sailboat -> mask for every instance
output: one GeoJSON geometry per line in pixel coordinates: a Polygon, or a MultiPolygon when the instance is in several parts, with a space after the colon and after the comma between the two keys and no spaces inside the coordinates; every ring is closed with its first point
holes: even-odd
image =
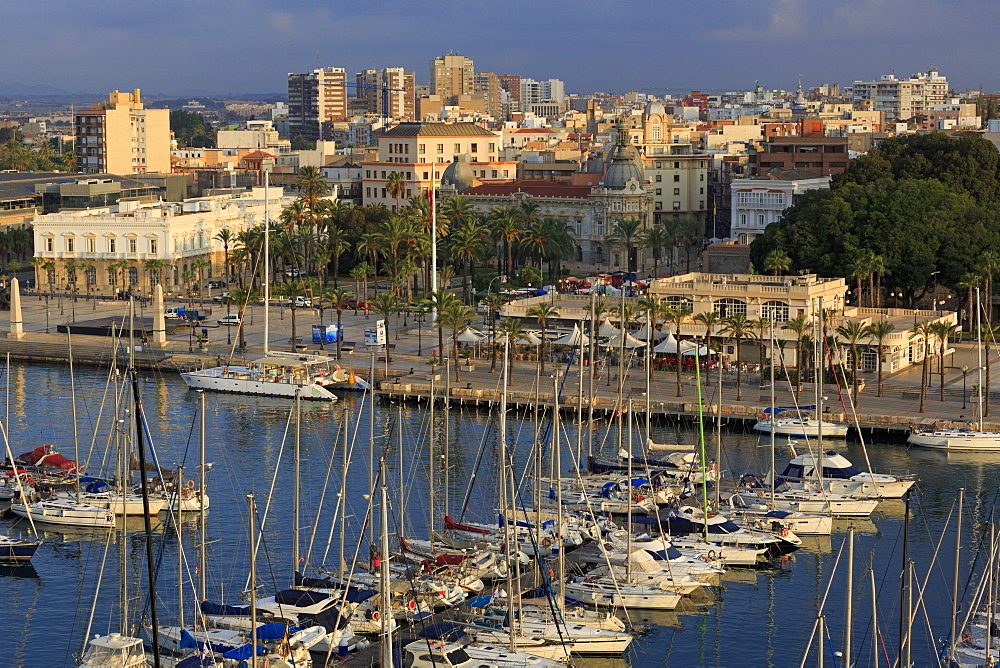
{"type": "Polygon", "coordinates": [[[960,420],[938,420],[928,424],[919,423],[912,426],[907,442],[914,446],[951,451],[982,452],[1000,451],[1000,433],[982,430],[984,394],[983,365],[983,355],[981,317],[981,307],[978,287],[976,291],[977,309],[977,365],[978,379],[977,392],[974,404],[976,411],[976,419],[972,421],[960,420]]]}
{"type": "Polygon", "coordinates": [[[777,407],[765,409],[764,414],[752,428],[756,431],[775,434],[779,436],[800,437],[814,437],[820,435],[829,438],[846,438],[848,431],[848,424],[835,423],[819,419],[817,417],[781,416],[782,412],[816,410],[816,405],[805,406],[777,407]]]}
{"type": "Polygon", "coordinates": [[[265,171],[264,254],[264,348],[262,357],[245,365],[227,365],[211,367],[182,373],[182,378],[189,388],[219,392],[285,398],[291,399],[297,396],[308,400],[337,401],[330,387],[343,381],[335,379],[330,358],[314,355],[269,351],[270,262],[269,249],[270,218],[268,209],[269,201],[268,192],[269,172],[265,171]]]}

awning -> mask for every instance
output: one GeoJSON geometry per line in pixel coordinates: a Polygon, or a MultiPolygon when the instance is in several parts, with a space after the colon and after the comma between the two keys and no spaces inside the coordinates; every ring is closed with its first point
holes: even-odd
{"type": "Polygon", "coordinates": [[[589,337],[588,337],[580,331],[578,325],[574,324],[573,331],[559,338],[552,342],[553,345],[562,345],[575,347],[581,345],[589,345],[589,337]]]}
{"type": "Polygon", "coordinates": [[[619,349],[623,347],[627,349],[632,349],[646,346],[647,344],[627,334],[623,343],[621,336],[616,336],[612,338],[602,346],[611,349],[619,349]]]}
{"type": "Polygon", "coordinates": [[[457,341],[464,343],[478,343],[486,337],[481,333],[469,327],[467,327],[458,334],[457,341]]]}

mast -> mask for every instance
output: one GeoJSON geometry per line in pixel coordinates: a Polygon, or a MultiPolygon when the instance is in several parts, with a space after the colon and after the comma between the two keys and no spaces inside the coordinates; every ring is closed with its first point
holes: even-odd
{"type": "MultiPolygon", "coordinates": [[[[397,405],[397,411],[396,420],[397,446],[399,457],[399,486],[401,495],[405,487],[404,480],[403,451],[404,447],[403,426],[403,403],[400,401],[397,405]]],[[[401,513],[399,518],[398,527],[397,526],[399,538],[405,537],[406,533],[405,518],[405,513],[401,513]]],[[[429,542],[433,542],[432,530],[433,524],[433,514],[429,525],[429,542]]],[[[388,533],[387,525],[385,525],[383,533],[388,533]]],[[[383,480],[383,487],[385,484],[385,480],[383,480]]]]}
{"type": "MultiPolygon", "coordinates": [[[[708,489],[709,474],[706,465],[706,448],[704,430],[704,408],[701,383],[699,346],[695,344],[695,377],[697,390],[698,408],[699,454],[702,477],[703,524],[704,540],[708,541],[708,522],[709,518],[708,489]]],[[[677,351],[677,363],[680,364],[680,351],[678,342],[677,351]]],[[[716,489],[720,483],[716,479],[716,489]]]]}
{"type": "Polygon", "coordinates": [[[158,616],[156,603],[156,572],[153,549],[151,519],[149,509],[149,492],[146,471],[146,462],[143,432],[143,422],[138,383],[134,363],[134,300],[130,300],[129,316],[130,324],[130,349],[132,353],[129,360],[133,400],[133,410],[137,455],[139,460],[147,568],[148,585],[150,598],[151,638],[154,668],[160,668],[160,654],[158,616]]]}
{"type": "Polygon", "coordinates": [[[264,275],[264,284],[263,288],[264,302],[264,332],[263,355],[268,356],[269,338],[270,274],[269,233],[270,229],[269,206],[269,173],[265,168],[263,172],[264,180],[264,275]]]}
{"type": "Polygon", "coordinates": [[[381,591],[380,602],[383,608],[381,616],[381,624],[380,665],[385,666],[392,666],[392,636],[390,623],[392,613],[389,594],[390,586],[389,555],[388,528],[388,501],[386,483],[386,466],[384,458],[380,462],[380,517],[381,523],[380,546],[381,557],[380,562],[380,587],[381,591]]]}
{"type": "Polygon", "coordinates": [[[199,477],[199,580],[199,601],[207,601],[206,572],[207,563],[206,558],[206,494],[207,476],[205,456],[206,432],[206,399],[204,390],[198,390],[201,416],[200,421],[199,454],[200,458],[199,477]]]}
{"type": "Polygon", "coordinates": [[[848,527],[848,552],[846,598],[845,623],[845,633],[844,654],[845,666],[851,667],[852,661],[853,601],[854,554],[854,527],[852,525],[848,527]]]}
{"type": "Polygon", "coordinates": [[[580,343],[579,354],[577,355],[578,379],[577,414],[576,460],[579,465],[582,455],[583,433],[583,371],[584,365],[583,361],[584,349],[584,336],[582,326],[579,331],[580,335],[580,343]]]}
{"type": "Polygon", "coordinates": [[[984,393],[983,395],[983,361],[981,312],[982,308],[980,297],[980,289],[975,287],[977,307],[976,308],[977,356],[977,397],[976,401],[977,419],[979,429],[985,431],[985,427],[983,424],[984,393]]]}
{"type": "Polygon", "coordinates": [[[177,493],[176,497],[178,506],[176,514],[173,515],[175,523],[177,542],[178,592],[178,624],[182,629],[184,626],[184,600],[183,555],[183,543],[182,528],[180,520],[181,507],[183,502],[183,470],[184,466],[177,466],[177,493]]]}
{"type": "MultiPolygon", "coordinates": [[[[435,374],[432,374],[430,385],[428,455],[428,539],[431,543],[432,554],[433,552],[433,540],[434,514],[435,510],[434,501],[434,447],[435,427],[434,423],[435,417],[435,374]]],[[[446,378],[448,373],[446,368],[446,378]]]]}
{"type": "MultiPolygon", "coordinates": [[[[645,370],[645,428],[646,448],[651,441],[651,400],[650,396],[651,384],[651,354],[652,342],[655,340],[653,334],[653,323],[652,312],[647,309],[646,327],[647,335],[645,350],[645,358],[644,362],[645,370]]],[[[680,362],[680,352],[678,343],[678,365],[680,362]]]]}
{"type": "Polygon", "coordinates": [[[295,394],[294,468],[293,509],[293,546],[292,550],[293,568],[293,584],[295,574],[298,573],[300,558],[299,532],[300,526],[300,462],[301,452],[300,448],[301,424],[301,387],[296,387],[295,394]]]}
{"type": "MultiPolygon", "coordinates": [[[[824,455],[823,446],[823,425],[822,421],[823,409],[823,390],[825,382],[825,370],[826,338],[822,295],[818,299],[818,332],[817,343],[819,350],[817,357],[816,410],[818,463],[816,470],[821,492],[825,489],[822,472],[824,455]]],[[[772,417],[772,432],[774,425],[774,421],[772,417]]]]}
{"type": "Polygon", "coordinates": [[[957,621],[959,586],[961,543],[962,519],[964,499],[964,488],[959,488],[957,500],[957,517],[955,551],[952,587],[950,639],[949,646],[949,661],[954,664],[957,644],[957,621]]]}
{"type": "MultiPolygon", "coordinates": [[[[716,441],[716,465],[719,472],[715,483],[716,508],[721,508],[721,478],[722,456],[721,413],[723,397],[722,395],[723,385],[723,367],[720,348],[720,354],[717,360],[717,398],[715,427],[716,441]]],[[[707,349],[706,354],[711,358],[712,353],[711,349],[707,349]]]]}
{"type": "MultiPolygon", "coordinates": [[[[376,355],[374,347],[371,356],[370,367],[369,398],[368,411],[369,431],[368,454],[368,488],[370,495],[374,489],[373,470],[375,464],[374,456],[375,446],[375,411],[374,407],[375,395],[375,361],[376,355]]],[[[369,544],[374,546],[374,519],[369,525],[369,544]]]]}
{"type": "Polygon", "coordinates": [[[771,506],[774,507],[775,498],[776,476],[776,461],[775,457],[776,443],[775,425],[776,418],[775,405],[776,407],[775,388],[774,341],[774,310],[772,307],[770,321],[770,338],[771,352],[770,373],[770,384],[769,399],[772,413],[770,417],[770,454],[771,460],[770,467],[771,489],[771,506]]]}
{"type": "Polygon", "coordinates": [[[256,668],[257,664],[256,658],[257,654],[257,622],[256,617],[257,613],[256,596],[256,563],[257,545],[255,523],[256,508],[254,494],[246,495],[248,506],[248,515],[250,546],[250,590],[249,594],[250,606],[251,644],[251,652],[250,667],[256,668]]]}
{"type": "MultiPolygon", "coordinates": [[[[67,337],[69,364],[73,429],[74,456],[77,463],[77,468],[74,478],[74,487],[77,498],[77,503],[81,502],[79,459],[79,447],[75,385],[75,377],[73,363],[74,358],[72,344],[71,326],[67,325],[67,337]]],[[[118,484],[124,486],[124,479],[119,479],[118,484]]],[[[129,476],[127,467],[125,470],[125,476],[129,476]]],[[[8,354],[8,372],[9,370],[9,352],[8,354]]]]}
{"type": "Polygon", "coordinates": [[[994,522],[989,522],[990,544],[990,553],[987,601],[987,614],[985,655],[987,667],[993,665],[991,653],[993,648],[992,642],[994,619],[995,596],[994,593],[996,581],[996,535],[994,522]]]}
{"type": "Polygon", "coordinates": [[[558,593],[556,601],[558,612],[560,616],[565,608],[565,597],[564,584],[566,580],[564,552],[563,525],[561,470],[560,408],[558,391],[559,383],[558,375],[554,374],[553,379],[554,394],[553,415],[553,455],[555,464],[557,517],[556,524],[556,537],[553,544],[558,550],[558,593]]]}
{"type": "Polygon", "coordinates": [[[340,516],[339,545],[339,576],[343,581],[347,568],[346,566],[345,555],[346,521],[346,501],[348,458],[348,411],[345,406],[341,427],[342,431],[341,482],[339,505],[340,516]]]}
{"type": "Polygon", "coordinates": [[[589,350],[588,396],[588,466],[589,464],[589,459],[593,454],[594,395],[595,351],[596,334],[595,330],[596,326],[596,295],[591,292],[590,307],[590,320],[589,327],[590,331],[589,350]]]}
{"type": "Polygon", "coordinates": [[[443,488],[441,492],[443,499],[445,515],[450,515],[449,497],[450,481],[449,473],[450,441],[450,374],[449,367],[451,366],[446,364],[446,390],[443,402],[444,408],[444,455],[442,468],[443,470],[443,488]]]}
{"type": "Polygon", "coordinates": [[[500,500],[501,514],[504,518],[502,529],[503,548],[501,554],[506,556],[508,560],[508,594],[507,598],[508,618],[508,649],[513,652],[515,648],[513,619],[514,621],[513,588],[511,560],[518,561],[516,552],[511,550],[509,524],[507,520],[508,512],[507,477],[507,453],[506,430],[507,395],[509,364],[509,336],[505,336],[503,349],[504,359],[499,421],[499,466],[498,475],[500,486],[500,500]]]}
{"type": "MultiPolygon", "coordinates": [[[[436,323],[437,315],[437,288],[438,284],[437,277],[437,222],[435,181],[436,177],[436,158],[431,162],[431,179],[429,191],[429,196],[431,219],[431,259],[430,286],[431,294],[436,296],[432,305],[431,316],[431,321],[436,323]]],[[[444,350],[441,350],[441,356],[444,357],[444,350]]]]}
{"type": "Polygon", "coordinates": [[[877,613],[878,613],[877,590],[874,571],[873,567],[869,567],[869,572],[872,597],[872,624],[873,632],[872,636],[873,640],[872,644],[873,668],[878,668],[879,664],[879,643],[876,641],[880,638],[879,631],[877,613]]]}
{"type": "Polygon", "coordinates": [[[899,665],[904,667],[908,664],[903,663],[903,658],[907,641],[907,633],[908,608],[907,603],[908,585],[908,550],[909,516],[910,495],[908,491],[905,496],[905,501],[902,554],[901,574],[901,588],[898,635],[899,653],[899,665]]]}

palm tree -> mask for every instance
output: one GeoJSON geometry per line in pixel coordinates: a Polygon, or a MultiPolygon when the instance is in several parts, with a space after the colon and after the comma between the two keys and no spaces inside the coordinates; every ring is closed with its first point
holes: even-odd
{"type": "Polygon", "coordinates": [[[492,228],[497,239],[504,244],[506,261],[505,270],[499,271],[499,274],[513,275],[513,269],[512,250],[514,241],[522,229],[517,214],[511,206],[501,206],[493,209],[490,214],[492,228]]]}
{"type": "Polygon", "coordinates": [[[978,308],[975,303],[974,290],[982,285],[982,276],[975,272],[966,272],[955,286],[961,289],[967,289],[966,329],[971,331],[974,327],[976,307],[978,308]]]}
{"type": "MultiPolygon", "coordinates": [[[[488,294],[484,300],[486,309],[489,314],[491,328],[492,340],[496,342],[497,317],[506,302],[502,296],[498,294],[488,294]]],[[[496,356],[497,348],[495,344],[492,348],[492,358],[491,362],[490,373],[495,372],[497,354],[496,356]]]]}
{"type": "Polygon", "coordinates": [[[558,309],[550,303],[546,302],[542,302],[532,307],[525,312],[526,316],[536,318],[541,328],[542,339],[539,345],[539,351],[538,355],[541,373],[545,371],[545,358],[547,342],[547,327],[550,319],[558,317],[558,309]]]}
{"type": "Polygon", "coordinates": [[[938,362],[939,382],[939,400],[944,402],[944,358],[948,341],[955,333],[959,326],[943,321],[936,321],[932,323],[933,334],[938,341],[938,354],[939,358],[938,362]]]}
{"type": "Polygon", "coordinates": [[[467,225],[478,222],[475,211],[470,200],[466,196],[458,195],[447,199],[441,204],[439,218],[437,222],[440,226],[443,217],[447,222],[446,229],[458,229],[467,225]]]}
{"type": "Polygon", "coordinates": [[[644,246],[650,249],[652,255],[654,267],[653,270],[654,277],[659,276],[658,267],[659,263],[662,258],[663,251],[671,246],[672,240],[666,229],[662,225],[656,224],[643,231],[642,236],[642,242],[644,246]]]}
{"type": "Polygon", "coordinates": [[[482,231],[473,226],[464,226],[455,229],[449,237],[449,246],[452,257],[466,267],[466,271],[463,275],[463,299],[468,302],[469,289],[473,274],[476,260],[482,255],[484,242],[482,231]]]}
{"type": "Polygon", "coordinates": [[[72,300],[76,303],[77,287],[77,272],[80,266],[75,260],[71,259],[64,264],[67,274],[67,282],[72,294],[72,300]]]}
{"type": "Polygon", "coordinates": [[[156,284],[162,283],[162,270],[168,266],[168,261],[160,259],[149,259],[144,261],[144,268],[151,293],[155,288],[156,284]]]}
{"type": "Polygon", "coordinates": [[[737,374],[737,401],[743,401],[742,386],[742,368],[741,341],[745,338],[753,337],[753,328],[751,322],[747,318],[745,314],[738,313],[723,319],[723,327],[720,333],[728,337],[735,339],[737,374]]]}
{"type": "Polygon", "coordinates": [[[979,273],[983,276],[985,284],[985,307],[986,321],[991,322],[993,318],[993,279],[1000,270],[1000,253],[993,251],[985,251],[980,255],[979,262],[979,273]]]}
{"type": "Polygon", "coordinates": [[[298,297],[305,297],[308,293],[309,288],[306,282],[302,280],[297,279],[295,280],[290,280],[277,286],[277,291],[279,295],[288,299],[289,304],[291,311],[291,335],[290,340],[291,350],[294,352],[298,343],[296,312],[298,311],[295,303],[298,297]]]}
{"type": "Polygon", "coordinates": [[[363,264],[358,264],[351,269],[349,273],[355,284],[355,295],[359,295],[355,300],[354,305],[354,314],[357,315],[358,311],[358,305],[361,300],[360,294],[365,294],[361,292],[361,283],[367,279],[367,266],[363,264]]]}
{"type": "Polygon", "coordinates": [[[812,329],[812,324],[806,315],[803,314],[789,320],[782,325],[783,329],[791,331],[796,335],[796,391],[801,390],[802,376],[803,343],[807,333],[812,329]]]}
{"type": "Polygon", "coordinates": [[[769,252],[765,257],[761,269],[766,272],[770,272],[774,276],[788,273],[792,265],[792,260],[783,249],[777,248],[769,252]]]}
{"type": "Polygon", "coordinates": [[[858,354],[858,344],[861,339],[866,337],[867,333],[866,327],[860,321],[849,321],[844,324],[836,327],[836,333],[845,340],[850,349],[852,380],[852,395],[855,407],[859,406],[858,386],[860,362],[858,354]]]}
{"type": "Polygon", "coordinates": [[[507,341],[507,359],[505,360],[508,370],[507,376],[508,380],[508,386],[513,384],[512,362],[513,360],[513,348],[517,341],[526,340],[528,337],[523,327],[522,320],[515,318],[509,318],[501,323],[499,327],[499,335],[494,341],[494,346],[498,345],[496,341],[503,340],[507,341]]]}
{"type": "Polygon", "coordinates": [[[699,313],[693,316],[692,320],[706,327],[706,348],[711,351],[712,338],[714,329],[720,325],[722,321],[718,314],[713,311],[699,313]]]}
{"type": "Polygon", "coordinates": [[[194,271],[188,270],[183,272],[180,277],[186,286],[186,288],[188,299],[188,308],[193,310],[193,281],[196,279],[197,275],[194,271]]]}
{"type": "Polygon", "coordinates": [[[204,283],[204,269],[210,266],[210,264],[208,260],[204,258],[198,258],[192,262],[192,268],[196,271],[198,276],[199,296],[200,307],[204,309],[204,291],[203,287],[204,283]]]}
{"type": "Polygon", "coordinates": [[[314,166],[306,166],[299,169],[296,185],[300,193],[300,197],[306,204],[309,214],[310,222],[314,227],[318,225],[320,217],[320,210],[319,201],[329,193],[329,187],[320,170],[314,166]]]}
{"type": "Polygon", "coordinates": [[[931,321],[926,320],[919,323],[909,330],[909,333],[914,336],[919,336],[923,338],[924,346],[924,353],[922,366],[919,413],[925,412],[925,401],[928,377],[929,340],[934,333],[931,321]]]}
{"type": "Polygon", "coordinates": [[[259,297],[255,291],[247,291],[241,288],[231,288],[229,292],[231,303],[235,303],[238,307],[239,323],[237,333],[237,338],[238,344],[241,350],[246,349],[245,332],[244,327],[245,311],[248,305],[252,300],[256,300],[259,297]]]}
{"type": "Polygon", "coordinates": [[[401,172],[393,171],[388,176],[386,187],[387,193],[396,200],[395,210],[399,210],[399,200],[406,194],[407,186],[405,177],[401,172]]]}
{"type": "MultiPolygon", "coordinates": [[[[669,306],[662,311],[667,322],[672,323],[674,327],[675,339],[677,343],[676,362],[676,397],[683,397],[683,387],[681,381],[681,375],[682,359],[680,347],[680,330],[683,323],[688,319],[691,314],[691,309],[681,306],[669,306]]],[[[651,346],[651,340],[646,343],[651,346]]]]}
{"type": "Polygon", "coordinates": [[[878,382],[877,397],[883,397],[883,387],[882,383],[883,373],[883,350],[884,342],[891,332],[895,329],[895,325],[887,320],[881,320],[870,323],[865,329],[866,334],[875,342],[877,349],[877,384],[878,382]]]}
{"type": "Polygon", "coordinates": [[[236,235],[229,228],[225,227],[215,234],[214,239],[223,244],[224,256],[224,268],[225,280],[228,284],[232,279],[232,270],[230,262],[230,250],[232,243],[236,240],[236,235]]]}
{"type": "Polygon", "coordinates": [[[606,240],[625,251],[627,259],[626,263],[628,271],[632,273],[636,272],[638,259],[635,251],[642,246],[644,234],[641,221],[636,218],[626,218],[616,221],[612,230],[606,240]]]}
{"type": "Polygon", "coordinates": [[[333,264],[334,287],[339,287],[339,265],[340,257],[350,249],[351,245],[343,231],[334,226],[328,226],[326,233],[325,244],[328,255],[333,264]]]}
{"type": "Polygon", "coordinates": [[[456,383],[460,381],[459,368],[459,343],[457,338],[460,331],[469,325],[473,319],[474,313],[471,308],[457,301],[453,301],[438,311],[434,326],[439,329],[448,328],[452,333],[455,374],[456,383]]]}
{"type": "MultiPolygon", "coordinates": [[[[397,315],[400,311],[400,304],[396,295],[392,293],[376,293],[370,302],[370,307],[383,318],[385,322],[386,332],[386,340],[389,341],[389,321],[392,316],[397,315]]],[[[388,346],[387,344],[386,349],[386,364],[391,363],[391,359],[388,346]]]]}

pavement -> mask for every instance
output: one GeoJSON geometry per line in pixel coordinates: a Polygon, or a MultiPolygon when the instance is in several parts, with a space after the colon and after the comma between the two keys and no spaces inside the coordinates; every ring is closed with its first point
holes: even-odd
{"type": "MultiPolygon", "coordinates": [[[[884,397],[876,397],[876,373],[861,373],[867,385],[860,394],[857,411],[870,414],[921,417],[971,417],[974,411],[971,401],[972,387],[978,383],[977,352],[973,343],[957,343],[946,357],[943,402],[938,388],[941,377],[934,372],[926,393],[924,414],[918,412],[922,367],[918,364],[884,377],[884,397]]],[[[215,321],[226,313],[235,313],[238,309],[206,300],[203,307],[212,311],[207,321],[191,329],[179,321],[168,319],[168,342],[161,350],[182,364],[257,357],[264,351],[264,306],[250,305],[245,312],[246,351],[236,350],[237,327],[219,327],[215,321]],[[208,344],[199,347],[196,336],[204,327],[208,333],[208,344]]],[[[128,304],[105,297],[94,299],[24,295],[21,303],[26,341],[65,346],[65,335],[55,333],[58,324],[124,315],[128,304]]],[[[391,362],[386,363],[381,352],[378,367],[389,375],[411,376],[415,381],[425,382],[430,370],[427,360],[439,351],[439,332],[425,323],[419,327],[411,314],[392,318],[388,324],[391,362]]],[[[336,344],[319,345],[311,342],[312,325],[321,323],[318,309],[270,305],[269,347],[273,350],[293,350],[291,335],[293,316],[299,345],[312,352],[335,353],[336,344]]],[[[375,325],[378,315],[350,310],[342,314],[346,342],[353,342],[353,351],[343,354],[342,364],[363,371],[371,365],[371,353],[364,346],[364,330],[375,325]]],[[[771,404],[771,390],[758,374],[742,374],[743,400],[737,402],[736,372],[723,372],[722,404],[760,407],[771,404]]],[[[651,375],[650,397],[658,401],[695,403],[697,392],[692,372],[682,374],[682,398],[677,398],[676,379],[673,371],[654,370],[651,375]]],[[[472,372],[451,368],[449,382],[454,387],[497,388],[500,380],[499,368],[490,374],[490,353],[484,346],[472,372]]],[[[552,392],[552,366],[547,364],[545,374],[540,374],[535,360],[516,360],[511,376],[513,390],[534,391],[539,378],[539,394],[552,392]]],[[[595,367],[594,395],[609,397],[617,395],[619,369],[613,364],[595,367]]],[[[589,367],[574,366],[563,381],[563,397],[576,398],[582,381],[584,395],[589,395],[589,367]]],[[[701,378],[705,404],[718,403],[718,374],[712,369],[701,378]]],[[[645,370],[633,367],[626,376],[625,392],[635,396],[645,390],[645,370]]],[[[835,387],[824,390],[830,410],[849,414],[835,387]]],[[[782,406],[794,402],[786,383],[777,382],[775,402],[782,406]]],[[[996,352],[990,356],[993,368],[991,390],[1000,391],[1000,366],[996,352]]],[[[73,336],[74,345],[107,345],[108,338],[73,336]]],[[[336,322],[336,311],[326,308],[323,319],[328,325],[336,322]]],[[[488,332],[488,322],[479,314],[472,326],[488,332]]],[[[811,392],[799,398],[801,404],[815,403],[811,392]]],[[[166,306],[187,304],[187,300],[167,299],[166,306]]],[[[452,352],[447,331],[444,336],[445,349],[452,352]]],[[[7,328],[0,314],[0,337],[7,328]]],[[[151,315],[146,307],[136,315],[151,315]]],[[[937,356],[932,358],[932,369],[937,369],[937,356]]],[[[194,308],[203,308],[195,299],[194,308]]]]}

